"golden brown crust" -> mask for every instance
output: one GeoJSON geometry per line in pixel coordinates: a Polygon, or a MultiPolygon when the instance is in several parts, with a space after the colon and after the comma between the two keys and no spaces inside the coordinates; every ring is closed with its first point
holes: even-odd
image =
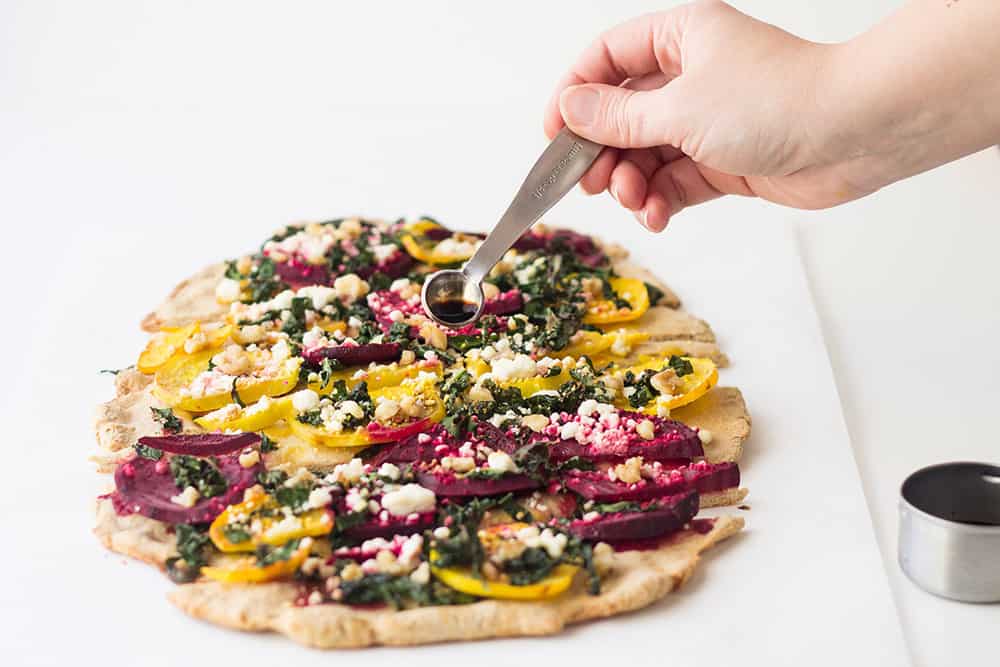
{"type": "Polygon", "coordinates": [[[686,340],[713,343],[717,340],[714,333],[706,322],[681,309],[676,309],[663,306],[653,306],[639,318],[630,322],[608,325],[607,330],[615,330],[624,329],[631,332],[639,332],[649,334],[649,341],[653,342],[686,340]]]}
{"type": "Polygon", "coordinates": [[[156,310],[149,314],[142,320],[141,328],[148,332],[155,332],[166,326],[174,327],[186,325],[196,320],[203,322],[221,321],[228,311],[226,306],[218,303],[215,296],[215,290],[225,271],[225,265],[220,263],[209,266],[178,284],[156,310]]]}
{"type": "Polygon", "coordinates": [[[589,596],[580,577],[566,594],[545,603],[486,600],[471,605],[430,607],[399,611],[388,609],[364,610],[338,605],[292,606],[297,591],[292,583],[276,583],[250,586],[198,583],[179,586],[168,594],[168,598],[183,611],[199,619],[240,630],[280,632],[302,644],[318,648],[356,648],[375,645],[409,645],[484,638],[555,634],[567,625],[627,612],[652,604],[685,582],[691,576],[701,552],[742,529],[743,519],[726,515],[717,519],[708,534],[685,531],[657,550],[616,553],[612,572],[603,580],[601,595],[589,596]]]}
{"type": "Polygon", "coordinates": [[[728,461],[738,461],[742,454],[744,443],[751,433],[751,418],[740,390],[733,387],[715,387],[704,396],[691,404],[672,410],[671,417],[688,425],[709,431],[712,439],[704,445],[706,459],[712,463],[728,461]]]}
{"type": "Polygon", "coordinates": [[[743,501],[749,493],[749,489],[745,488],[732,488],[721,491],[700,494],[699,501],[700,508],[706,508],[727,506],[734,505],[743,501]]]}
{"type": "Polygon", "coordinates": [[[162,569],[169,557],[176,555],[176,538],[165,523],[136,514],[124,516],[118,516],[110,499],[98,498],[97,503],[94,533],[107,549],[150,564],[162,569]]]}

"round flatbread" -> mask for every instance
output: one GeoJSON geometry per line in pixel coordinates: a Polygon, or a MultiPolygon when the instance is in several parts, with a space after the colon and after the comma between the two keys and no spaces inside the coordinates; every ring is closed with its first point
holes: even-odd
{"type": "MultiPolygon", "coordinates": [[[[463,257],[477,240],[424,220],[404,226],[346,220],[281,229],[252,260],[209,266],[179,284],[141,324],[154,335],[138,367],[116,374],[116,397],[98,407],[95,423],[97,471],[115,474],[117,489],[97,501],[95,533],[105,547],[176,574],[179,554],[203,558],[201,579],[174,588],[169,599],[189,615],[234,629],[279,632],[306,646],[337,649],[557,633],[565,626],[638,609],[662,598],[689,578],[702,552],[743,528],[741,517],[694,518],[677,508],[736,505],[749,493],[733,476],[752,424],[740,389],[686,381],[729,364],[709,324],[680,309],[680,298],[652,273],[630,261],[625,248],[561,230],[538,232],[494,284],[493,326],[452,339],[423,325],[407,276],[430,270],[423,262],[463,257]],[[428,565],[451,531],[440,534],[444,514],[487,500],[476,539],[495,548],[494,524],[517,553],[550,563],[536,588],[564,583],[565,591],[528,600],[458,598],[442,605],[407,597],[402,609],[336,603],[349,577],[407,578],[426,588],[428,565]],[[164,523],[123,480],[134,478],[137,458],[178,491],[169,501],[204,513],[213,484],[228,482],[212,475],[224,459],[259,473],[240,506],[266,496],[293,530],[241,555],[224,551],[264,529],[250,521],[258,505],[212,509],[210,516],[237,517],[205,534],[202,513],[192,527],[164,523]],[[592,325],[586,341],[558,337],[558,322],[533,327],[520,313],[546,270],[546,243],[558,237],[557,254],[570,248],[580,265],[558,280],[580,280],[592,325]],[[601,503],[565,490],[541,492],[531,476],[564,476],[582,461],[625,489],[642,465],[642,484],[666,484],[654,460],[641,458],[653,446],[664,460],[700,459],[683,470],[705,488],[666,486],[673,495],[601,503]],[[527,355],[529,339],[595,351],[614,368],[654,368],[629,375],[630,391],[652,391],[673,404],[650,402],[641,414],[628,411],[627,392],[616,399],[575,399],[570,412],[545,410],[564,382],[577,382],[584,393],[623,392],[585,357],[573,358],[573,373],[557,352],[527,355]],[[634,526],[635,540],[618,536],[615,549],[573,538],[573,525],[597,521],[634,526]],[[359,537],[381,522],[397,528],[433,520],[425,531],[407,528],[388,542],[359,537]],[[260,434],[260,443],[228,453],[223,443],[246,429],[260,434]],[[375,549],[356,571],[331,549],[375,549]],[[559,580],[559,568],[582,566],[601,581],[599,594],[589,591],[584,571],[559,580]],[[653,515],[669,507],[678,520],[647,538],[653,515]],[[653,304],[634,299],[644,282],[663,294],[653,304]],[[254,290],[248,305],[221,298],[234,289],[254,290]],[[509,387],[517,387],[523,404],[497,408],[509,387]],[[205,432],[215,432],[212,456],[197,454],[205,432]],[[415,542],[421,534],[433,555],[404,554],[415,542]],[[616,433],[611,440],[576,435],[592,428],[616,433]],[[271,262],[262,284],[245,269],[271,262]],[[292,289],[278,294],[265,280],[292,281],[292,289]],[[355,522],[340,524],[349,514],[367,515],[362,533],[355,522]],[[319,532],[297,532],[308,513],[319,532]],[[336,536],[332,546],[309,546],[326,533],[336,536]],[[591,549],[603,548],[600,566],[586,559],[591,549]],[[337,576],[312,580],[316,569],[331,568],[337,576]],[[547,447],[545,466],[537,467],[538,442],[547,447]],[[510,507],[532,508],[514,524],[510,507]],[[430,488],[434,517],[421,508],[430,488]],[[224,392],[212,384],[221,376],[232,381],[224,392]],[[473,374],[456,392],[457,374],[473,374]],[[351,418],[372,420],[368,427],[354,427],[351,418]],[[617,284],[629,287],[605,304],[617,284]],[[181,543],[194,534],[200,547],[181,543]]],[[[503,555],[487,550],[489,567],[506,567],[503,555]]],[[[487,573],[496,583],[516,581],[502,571],[487,573]]]]}

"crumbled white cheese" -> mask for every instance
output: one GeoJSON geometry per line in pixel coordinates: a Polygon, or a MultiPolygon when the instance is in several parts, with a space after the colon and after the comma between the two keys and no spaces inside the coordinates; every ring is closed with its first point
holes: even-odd
{"type": "Polygon", "coordinates": [[[493,470],[503,473],[516,472],[518,468],[510,456],[504,452],[496,451],[489,454],[487,459],[488,467],[493,470]]]}
{"type": "Polygon", "coordinates": [[[534,377],[537,373],[537,367],[535,361],[528,356],[523,354],[517,354],[513,359],[499,358],[495,359],[491,364],[491,373],[494,379],[499,382],[506,382],[514,379],[534,377]]]}
{"type": "Polygon", "coordinates": [[[241,467],[246,468],[250,468],[258,464],[260,460],[260,453],[256,450],[250,450],[239,455],[238,460],[241,467]]]}
{"type": "Polygon", "coordinates": [[[435,507],[435,493],[417,484],[406,484],[397,490],[386,494],[382,498],[382,505],[392,516],[405,516],[412,513],[419,513],[432,511],[435,507]]]}
{"type": "Polygon", "coordinates": [[[370,247],[376,261],[376,262],[381,263],[386,261],[394,255],[397,249],[397,247],[393,244],[379,244],[370,247]]]}
{"type": "Polygon", "coordinates": [[[713,433],[707,429],[701,428],[698,431],[699,438],[703,445],[706,445],[711,443],[713,439],[713,433]]]}
{"type": "Polygon", "coordinates": [[[378,475],[395,481],[400,477],[400,469],[394,464],[386,462],[381,465],[378,470],[378,475]]]}
{"type": "Polygon", "coordinates": [[[308,499],[308,505],[312,508],[321,508],[330,505],[332,502],[332,496],[329,487],[315,487],[310,493],[308,499]]]}
{"type": "Polygon", "coordinates": [[[360,458],[353,458],[350,462],[336,465],[333,472],[325,478],[332,483],[342,483],[349,484],[358,480],[365,472],[365,465],[360,458]]]}
{"type": "Polygon", "coordinates": [[[285,290],[274,297],[268,304],[267,310],[283,310],[290,309],[295,293],[290,290],[285,290]]]}
{"type": "Polygon", "coordinates": [[[191,508],[196,504],[199,499],[200,495],[197,489],[192,486],[186,486],[182,492],[170,498],[171,502],[184,507],[191,508]]]}
{"type": "Polygon", "coordinates": [[[328,286],[320,285],[311,285],[299,289],[296,294],[299,297],[307,297],[311,299],[314,310],[320,310],[328,304],[334,301],[337,296],[337,290],[328,286]]]}
{"type": "Polygon", "coordinates": [[[292,394],[291,398],[292,404],[297,413],[302,413],[307,412],[315,409],[319,404],[320,399],[318,393],[310,389],[305,389],[292,394]]]}
{"type": "Polygon", "coordinates": [[[429,583],[430,579],[430,568],[428,562],[422,562],[409,575],[410,579],[415,583],[422,585],[429,583]]]}

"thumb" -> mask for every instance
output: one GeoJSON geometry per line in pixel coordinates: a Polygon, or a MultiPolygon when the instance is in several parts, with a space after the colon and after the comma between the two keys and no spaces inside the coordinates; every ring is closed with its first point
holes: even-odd
{"type": "Polygon", "coordinates": [[[641,148],[668,144],[671,126],[669,106],[665,92],[669,86],[649,91],[633,90],[621,87],[599,84],[584,84],[570,87],[563,91],[559,100],[560,111],[567,126],[578,135],[601,144],[621,148],[641,148]]]}

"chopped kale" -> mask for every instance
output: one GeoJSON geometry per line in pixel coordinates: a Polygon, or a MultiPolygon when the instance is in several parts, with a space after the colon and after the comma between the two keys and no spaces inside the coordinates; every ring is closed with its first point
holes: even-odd
{"type": "Polygon", "coordinates": [[[293,297],[291,301],[291,306],[289,309],[290,316],[285,321],[281,331],[287,334],[295,341],[301,341],[303,334],[307,331],[306,318],[306,310],[313,310],[313,303],[311,298],[307,297],[293,297]]]}
{"type": "Polygon", "coordinates": [[[426,584],[418,584],[407,576],[396,576],[384,574],[372,574],[350,581],[342,581],[340,588],[342,603],[358,605],[385,604],[397,609],[401,608],[409,601],[422,605],[439,605],[466,604],[478,601],[475,597],[456,591],[434,580],[426,584]]]}
{"type": "Polygon", "coordinates": [[[275,263],[271,259],[264,257],[252,268],[248,277],[249,281],[250,298],[245,302],[256,303],[270,299],[288,286],[277,276],[275,263]]]}
{"type": "Polygon", "coordinates": [[[116,376],[120,373],[125,370],[129,370],[134,368],[134,365],[132,365],[119,369],[100,369],[98,374],[108,374],[116,376]]]}
{"type": "Polygon", "coordinates": [[[228,524],[222,528],[223,536],[230,542],[234,544],[242,543],[251,540],[251,535],[242,524],[228,524]]]}
{"type": "Polygon", "coordinates": [[[173,413],[172,409],[168,407],[164,408],[160,408],[152,407],[151,410],[153,415],[153,419],[163,425],[164,432],[179,433],[183,427],[183,422],[173,413]]]}
{"type": "Polygon", "coordinates": [[[369,286],[371,291],[378,291],[388,289],[392,283],[392,279],[388,276],[380,271],[375,271],[368,279],[369,286]]]}
{"type": "Polygon", "coordinates": [[[260,433],[261,440],[259,449],[261,453],[269,453],[277,450],[277,443],[265,433],[260,433]]]}
{"type": "Polygon", "coordinates": [[[257,480],[268,492],[273,494],[275,490],[283,485],[288,478],[288,474],[281,470],[274,469],[260,472],[257,476],[257,480]]]}
{"type": "Polygon", "coordinates": [[[258,567],[264,567],[289,560],[291,557],[299,548],[300,540],[296,539],[288,542],[280,546],[275,547],[263,544],[256,547],[255,554],[258,567]]]}
{"type": "Polygon", "coordinates": [[[579,470],[586,471],[590,471],[596,469],[595,464],[591,460],[578,456],[574,456],[555,466],[555,471],[579,470]]]}
{"type": "Polygon", "coordinates": [[[694,373],[693,365],[689,359],[675,355],[671,355],[667,365],[675,371],[677,377],[683,377],[686,375],[694,373]]]}
{"type": "Polygon", "coordinates": [[[200,527],[195,525],[179,524],[175,526],[178,556],[166,559],[165,565],[168,577],[176,583],[188,583],[197,579],[200,573],[200,568],[206,564],[205,551],[212,544],[207,532],[207,527],[200,527]]]}
{"type": "Polygon", "coordinates": [[[646,288],[650,305],[656,306],[665,295],[664,291],[653,285],[651,283],[645,282],[644,284],[646,288]]]}
{"type": "Polygon", "coordinates": [[[535,583],[547,577],[559,562],[559,560],[551,558],[545,550],[540,548],[527,548],[516,558],[508,560],[503,563],[503,570],[510,578],[510,583],[514,585],[527,585],[535,583]]]}
{"type": "Polygon", "coordinates": [[[135,443],[134,448],[137,455],[150,460],[157,461],[161,459],[163,455],[163,451],[140,443],[135,443]]]}
{"type": "Polygon", "coordinates": [[[295,512],[300,511],[307,502],[312,489],[311,485],[302,484],[290,487],[282,486],[277,488],[274,492],[275,499],[280,505],[289,507],[295,512]]]}
{"type": "Polygon", "coordinates": [[[631,371],[627,371],[623,376],[624,390],[624,394],[632,408],[639,408],[646,405],[657,397],[660,393],[651,384],[651,378],[658,372],[651,370],[645,370],[637,376],[631,371]]]}
{"type": "Polygon", "coordinates": [[[178,488],[182,489],[191,486],[198,490],[200,497],[205,498],[217,496],[225,492],[228,486],[226,480],[213,460],[186,455],[176,455],[171,457],[169,465],[171,473],[178,488]]]}
{"type": "Polygon", "coordinates": [[[245,403],[240,396],[237,387],[237,380],[234,380],[232,386],[230,393],[232,401],[236,405],[241,408],[245,408],[246,404],[245,403]]]}

